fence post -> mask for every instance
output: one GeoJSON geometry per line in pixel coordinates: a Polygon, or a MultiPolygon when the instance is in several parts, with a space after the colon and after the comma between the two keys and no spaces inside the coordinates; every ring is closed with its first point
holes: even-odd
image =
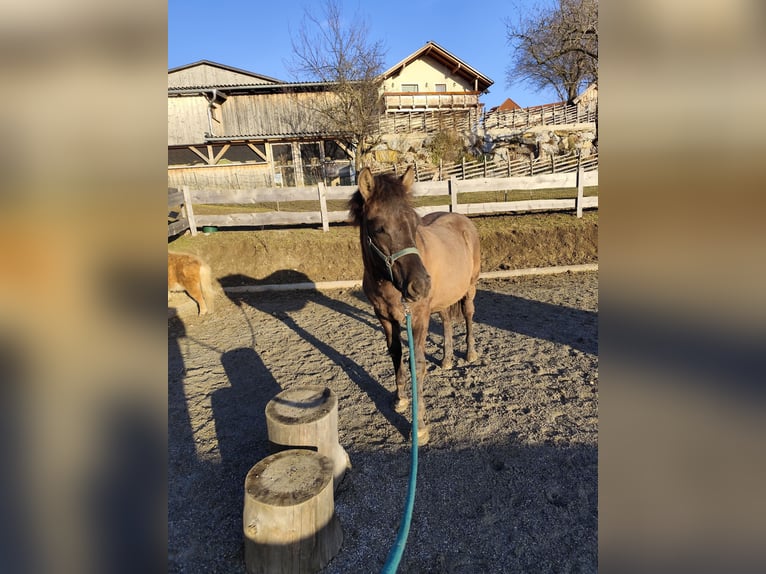
{"type": "Polygon", "coordinates": [[[583,212],[583,172],[581,162],[581,156],[578,152],[577,177],[576,176],[577,185],[576,213],[577,218],[582,218],[583,212]]]}
{"type": "Polygon", "coordinates": [[[184,206],[185,214],[189,224],[190,231],[192,236],[196,236],[197,234],[196,220],[193,211],[192,205],[191,198],[188,186],[183,186],[181,187],[184,199],[184,206]]]}
{"type": "Polygon", "coordinates": [[[322,228],[324,232],[329,231],[329,225],[327,204],[326,195],[326,188],[324,183],[320,181],[317,185],[317,189],[320,206],[320,216],[322,224],[322,228]]]}
{"type": "Polygon", "coordinates": [[[484,178],[488,177],[487,176],[487,158],[485,154],[484,156],[484,178]]]}
{"type": "Polygon", "coordinates": [[[465,180],[465,159],[463,156],[462,161],[462,179],[465,180]]]}
{"type": "Polygon", "coordinates": [[[450,196],[450,212],[457,213],[457,197],[458,189],[457,180],[454,175],[449,178],[448,183],[448,192],[450,196]]]}

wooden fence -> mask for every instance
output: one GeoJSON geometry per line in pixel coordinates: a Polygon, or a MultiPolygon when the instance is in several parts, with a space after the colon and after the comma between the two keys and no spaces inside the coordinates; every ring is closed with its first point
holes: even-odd
{"type": "MultiPolygon", "coordinates": [[[[174,208],[179,215],[168,227],[168,238],[189,229],[195,236],[199,227],[250,227],[316,225],[328,232],[330,223],[348,222],[348,210],[328,211],[328,201],[340,200],[345,204],[358,186],[325,186],[322,182],[312,187],[265,188],[242,191],[237,190],[223,191],[191,190],[185,187],[180,190],[169,188],[169,209],[174,208]],[[212,215],[194,214],[192,205],[249,205],[267,203],[301,202],[304,201],[319,202],[319,211],[281,211],[247,212],[212,215]]],[[[434,211],[447,210],[468,215],[479,215],[501,213],[521,213],[537,211],[575,211],[578,217],[582,217],[582,209],[598,208],[598,196],[583,197],[583,187],[598,186],[598,171],[585,172],[581,167],[577,172],[549,174],[527,177],[459,179],[453,177],[445,181],[418,182],[413,185],[413,197],[434,196],[449,196],[449,205],[424,206],[415,208],[421,216],[434,211]],[[575,197],[568,199],[535,199],[484,203],[458,202],[458,194],[468,195],[481,192],[555,189],[572,188],[576,190],[575,197]]]]}
{"type": "MultiPolygon", "coordinates": [[[[454,178],[463,180],[475,178],[509,178],[515,176],[531,176],[549,173],[560,173],[575,172],[579,165],[585,171],[596,171],[598,167],[598,152],[584,157],[575,152],[566,155],[554,156],[546,156],[542,158],[521,158],[501,160],[487,160],[486,155],[481,161],[464,161],[457,163],[446,163],[440,162],[439,166],[428,165],[422,166],[415,162],[416,182],[448,180],[454,178]]],[[[402,167],[394,165],[390,165],[373,169],[373,173],[397,173],[402,167]]]]}
{"type": "Polygon", "coordinates": [[[538,125],[555,125],[596,122],[597,112],[597,104],[594,102],[589,104],[573,105],[562,104],[538,106],[511,110],[498,110],[486,113],[483,118],[483,125],[485,130],[498,129],[524,129],[538,125]]]}
{"type": "Polygon", "coordinates": [[[192,230],[192,234],[196,234],[197,229],[188,187],[184,187],[180,190],[175,188],[169,188],[168,193],[168,237],[174,236],[188,229],[192,230]]]}
{"type": "Polygon", "coordinates": [[[394,134],[405,133],[419,133],[430,134],[449,129],[465,133],[473,133],[480,124],[484,130],[501,129],[523,130],[530,127],[541,125],[558,125],[596,122],[597,104],[592,102],[587,104],[571,105],[562,104],[535,106],[510,110],[498,110],[484,113],[479,118],[473,109],[462,109],[446,110],[442,109],[422,110],[413,110],[405,112],[393,112],[382,115],[378,121],[378,130],[382,133],[394,134]]]}

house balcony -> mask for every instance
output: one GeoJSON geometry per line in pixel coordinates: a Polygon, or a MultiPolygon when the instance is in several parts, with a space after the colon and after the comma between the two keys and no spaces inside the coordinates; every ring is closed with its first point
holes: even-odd
{"type": "Polygon", "coordinates": [[[383,97],[386,111],[438,110],[461,109],[477,108],[480,104],[479,99],[480,92],[400,92],[394,93],[386,92],[383,97]]]}

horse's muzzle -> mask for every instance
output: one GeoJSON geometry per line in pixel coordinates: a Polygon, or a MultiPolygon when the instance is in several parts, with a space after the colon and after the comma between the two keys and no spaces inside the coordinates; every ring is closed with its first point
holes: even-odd
{"type": "Polygon", "coordinates": [[[403,293],[404,298],[409,301],[417,301],[428,296],[430,290],[431,284],[430,276],[426,272],[426,274],[419,275],[406,282],[404,286],[403,293]]]}

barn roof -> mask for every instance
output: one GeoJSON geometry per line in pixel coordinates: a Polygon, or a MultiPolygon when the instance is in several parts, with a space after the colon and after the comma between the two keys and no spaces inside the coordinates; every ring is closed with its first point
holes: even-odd
{"type": "Polygon", "coordinates": [[[510,98],[508,98],[502,103],[496,107],[491,109],[490,111],[508,111],[516,109],[521,109],[521,107],[514,101],[510,98]]]}
{"type": "Polygon", "coordinates": [[[168,88],[168,95],[191,95],[209,91],[214,88],[220,91],[224,91],[227,95],[231,95],[253,93],[279,93],[292,91],[298,92],[324,91],[331,88],[331,84],[319,82],[280,82],[269,84],[219,84],[215,86],[204,85],[192,86],[185,86],[168,88]]]}
{"type": "MultiPolygon", "coordinates": [[[[168,75],[198,67],[207,66],[217,68],[247,78],[252,78],[253,81],[248,83],[261,85],[262,83],[271,84],[279,84],[283,83],[281,80],[246,70],[222,64],[208,60],[199,60],[199,61],[169,69],[168,75]]],[[[197,87],[215,88],[224,87],[219,85],[206,85],[197,87]]],[[[174,86],[175,89],[180,86],[174,86]]]]}
{"type": "Polygon", "coordinates": [[[471,81],[476,81],[478,85],[478,91],[485,92],[494,82],[489,78],[458,58],[436,43],[432,41],[428,41],[423,47],[408,56],[384,72],[382,76],[385,80],[398,73],[405,67],[414,61],[427,56],[448,67],[453,75],[461,76],[471,81]]]}

